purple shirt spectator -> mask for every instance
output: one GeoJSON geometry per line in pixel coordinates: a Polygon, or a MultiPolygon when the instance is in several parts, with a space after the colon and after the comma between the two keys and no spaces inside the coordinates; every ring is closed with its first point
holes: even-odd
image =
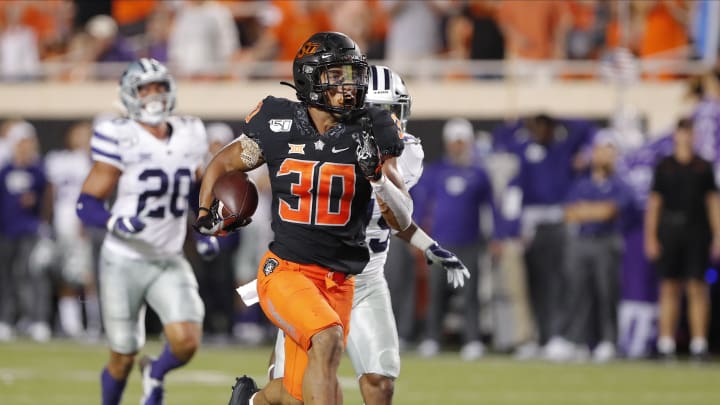
{"type": "Polygon", "coordinates": [[[628,186],[617,175],[613,175],[602,181],[595,180],[590,176],[585,176],[575,181],[571,187],[566,199],[566,203],[574,203],[583,201],[590,202],[613,201],[617,207],[618,214],[615,218],[601,222],[586,222],[580,224],[579,234],[583,236],[603,236],[619,232],[620,230],[620,219],[623,215],[632,205],[632,195],[628,186]]]}
{"type": "Polygon", "coordinates": [[[547,145],[540,144],[532,140],[529,130],[520,122],[496,128],[493,132],[493,142],[495,150],[502,150],[517,154],[521,161],[520,176],[517,183],[523,192],[523,205],[548,205],[561,203],[576,175],[573,165],[576,154],[591,141],[596,129],[590,122],[582,120],[564,120],[558,120],[553,135],[553,140],[547,145]]]}
{"type": "Polygon", "coordinates": [[[40,209],[46,185],[46,178],[41,164],[38,163],[28,167],[20,167],[10,164],[0,170],[0,232],[4,235],[11,238],[37,234],[40,223],[40,209]]]}
{"type": "Polygon", "coordinates": [[[476,166],[457,166],[444,159],[427,167],[417,185],[412,189],[411,193],[415,202],[414,215],[417,222],[428,227],[432,236],[442,245],[455,246],[469,244],[477,241],[480,237],[480,206],[485,203],[492,207],[492,186],[484,169],[476,166]]]}

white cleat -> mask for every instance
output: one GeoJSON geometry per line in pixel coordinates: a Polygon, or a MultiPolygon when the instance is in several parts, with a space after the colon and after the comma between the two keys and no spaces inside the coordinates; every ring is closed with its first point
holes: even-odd
{"type": "Polygon", "coordinates": [[[143,395],[140,400],[140,405],[162,405],[163,403],[164,390],[162,381],[152,378],[150,375],[152,367],[152,363],[155,359],[148,356],[143,356],[138,363],[142,376],[143,395]]]}
{"type": "Polygon", "coordinates": [[[604,363],[608,362],[612,360],[616,357],[616,349],[614,344],[607,341],[603,341],[597,345],[593,351],[593,361],[597,363],[604,363]]]}
{"type": "Polygon", "coordinates": [[[485,347],[482,342],[478,341],[472,341],[465,344],[462,348],[460,352],[460,356],[463,361],[474,361],[478,360],[483,357],[485,351],[485,347]]]}
{"type": "Polygon", "coordinates": [[[419,344],[417,349],[420,356],[427,358],[434,357],[439,354],[439,345],[437,341],[429,339],[425,339],[420,345],[419,344]]]}

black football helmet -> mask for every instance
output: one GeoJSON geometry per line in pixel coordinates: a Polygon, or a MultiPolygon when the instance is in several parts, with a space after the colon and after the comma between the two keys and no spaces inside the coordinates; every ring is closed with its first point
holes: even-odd
{"type": "Polygon", "coordinates": [[[355,112],[363,110],[368,87],[369,67],[363,54],[356,43],[346,35],[338,32],[321,32],[313,35],[300,47],[293,63],[293,72],[294,86],[299,100],[327,111],[339,114],[344,118],[355,112]],[[326,92],[333,89],[344,92],[344,106],[331,106],[326,92]]]}

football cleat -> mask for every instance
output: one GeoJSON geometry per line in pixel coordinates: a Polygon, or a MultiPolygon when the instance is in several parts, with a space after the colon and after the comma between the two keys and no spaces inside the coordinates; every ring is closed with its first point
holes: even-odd
{"type": "Polygon", "coordinates": [[[154,359],[148,356],[143,356],[138,362],[142,377],[143,394],[140,401],[140,405],[162,405],[163,403],[164,389],[161,381],[153,378],[150,375],[154,359]]]}
{"type": "Polygon", "coordinates": [[[250,398],[259,390],[254,380],[250,377],[244,375],[241,377],[237,377],[234,385],[232,388],[232,394],[228,405],[249,405],[250,398]]]}

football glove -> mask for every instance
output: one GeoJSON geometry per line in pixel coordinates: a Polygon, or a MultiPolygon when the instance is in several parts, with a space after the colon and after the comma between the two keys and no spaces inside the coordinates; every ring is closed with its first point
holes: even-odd
{"type": "Polygon", "coordinates": [[[207,209],[206,214],[198,218],[193,225],[193,227],[198,233],[209,236],[226,236],[227,234],[235,231],[242,227],[246,226],[252,222],[252,218],[245,218],[243,219],[232,215],[224,219],[219,213],[219,200],[215,199],[208,210],[207,209]]]}
{"type": "Polygon", "coordinates": [[[203,260],[208,261],[212,260],[219,254],[220,248],[218,239],[214,236],[198,235],[196,238],[196,250],[203,260]]]}
{"type": "Polygon", "coordinates": [[[108,221],[106,226],[107,230],[119,237],[127,239],[132,237],[143,230],[146,225],[138,216],[128,217],[112,216],[108,221]]]}
{"type": "Polygon", "coordinates": [[[376,181],[380,179],[382,175],[381,168],[382,168],[380,151],[373,135],[369,131],[365,131],[361,134],[356,136],[356,141],[358,145],[356,149],[356,160],[361,172],[370,181],[376,181]]]}
{"type": "Polygon", "coordinates": [[[455,254],[443,248],[435,242],[434,244],[427,248],[424,253],[428,264],[438,264],[444,268],[447,272],[447,278],[448,284],[452,284],[454,288],[463,287],[465,282],[465,278],[470,278],[470,273],[466,267],[455,254]]]}

